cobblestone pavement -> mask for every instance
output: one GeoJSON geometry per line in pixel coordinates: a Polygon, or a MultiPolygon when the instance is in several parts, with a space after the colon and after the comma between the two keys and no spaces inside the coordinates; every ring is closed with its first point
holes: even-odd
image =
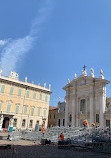
{"type": "Polygon", "coordinates": [[[111,155],[93,152],[74,151],[73,149],[58,149],[58,147],[56,146],[15,146],[14,152],[15,150],[15,152],[13,156],[13,151],[12,149],[14,148],[10,149],[0,150],[0,158],[12,158],[10,157],[17,158],[111,158],[111,155]]]}

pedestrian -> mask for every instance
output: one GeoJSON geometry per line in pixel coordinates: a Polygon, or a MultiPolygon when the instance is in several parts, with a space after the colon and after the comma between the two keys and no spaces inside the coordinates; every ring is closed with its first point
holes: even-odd
{"type": "Polygon", "coordinates": [[[64,136],[61,132],[60,136],[60,140],[64,140],[64,136]]]}
{"type": "Polygon", "coordinates": [[[43,138],[45,133],[45,128],[43,127],[42,132],[43,134],[43,138]]]}

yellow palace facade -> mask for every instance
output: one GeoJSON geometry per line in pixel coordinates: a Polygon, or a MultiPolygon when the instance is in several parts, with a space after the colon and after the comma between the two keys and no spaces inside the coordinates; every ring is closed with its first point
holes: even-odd
{"type": "Polygon", "coordinates": [[[48,119],[49,103],[51,91],[51,87],[49,84],[49,88],[46,88],[46,84],[44,84],[44,87],[30,83],[27,82],[27,77],[26,77],[24,82],[19,80],[18,78],[18,74],[15,72],[11,72],[10,76],[8,77],[3,76],[1,75],[2,71],[0,71],[0,130],[2,130],[4,128],[9,129],[9,127],[13,127],[13,129],[35,129],[35,128],[37,124],[42,125],[44,122],[45,127],[47,127],[48,119]]]}

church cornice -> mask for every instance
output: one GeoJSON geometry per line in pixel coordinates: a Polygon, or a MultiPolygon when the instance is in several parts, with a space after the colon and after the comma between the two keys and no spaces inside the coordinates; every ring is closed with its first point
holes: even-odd
{"type": "Polygon", "coordinates": [[[100,83],[109,84],[110,82],[110,81],[103,79],[98,78],[94,78],[86,76],[80,76],[79,78],[75,80],[76,79],[73,80],[64,87],[63,86],[63,90],[66,90],[67,92],[67,89],[74,89],[78,88],[76,89],[83,88],[89,86],[94,85],[95,82],[95,86],[98,85],[102,84],[100,83]],[[84,80],[88,81],[86,80],[91,80],[94,82],[91,83],[89,83],[85,82],[87,83],[84,82],[83,84],[79,85],[76,84],[79,83],[79,79],[81,81],[84,77],[84,80]]]}

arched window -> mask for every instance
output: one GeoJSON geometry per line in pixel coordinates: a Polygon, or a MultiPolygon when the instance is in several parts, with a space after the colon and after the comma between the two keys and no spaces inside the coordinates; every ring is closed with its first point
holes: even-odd
{"type": "Polygon", "coordinates": [[[80,110],[81,112],[85,112],[85,110],[86,100],[84,99],[83,98],[80,102],[80,110]]]}
{"type": "Polygon", "coordinates": [[[29,127],[30,128],[32,128],[33,124],[33,120],[30,120],[29,127]]]}
{"type": "Polygon", "coordinates": [[[15,118],[13,123],[13,127],[16,127],[17,125],[17,119],[15,118]]]}
{"type": "Polygon", "coordinates": [[[24,118],[22,121],[22,127],[25,127],[26,120],[24,118]]]}

